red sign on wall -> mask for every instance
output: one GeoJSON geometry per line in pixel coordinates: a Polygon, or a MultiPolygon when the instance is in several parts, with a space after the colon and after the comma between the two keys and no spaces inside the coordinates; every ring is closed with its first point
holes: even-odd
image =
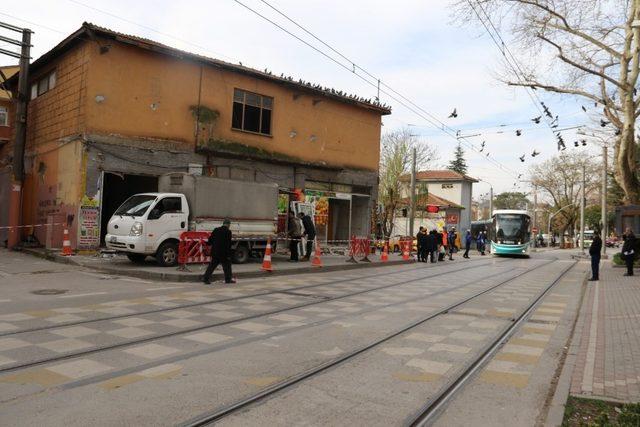
{"type": "Polygon", "coordinates": [[[446,217],[446,223],[449,224],[458,224],[458,215],[456,214],[448,214],[446,217]]]}

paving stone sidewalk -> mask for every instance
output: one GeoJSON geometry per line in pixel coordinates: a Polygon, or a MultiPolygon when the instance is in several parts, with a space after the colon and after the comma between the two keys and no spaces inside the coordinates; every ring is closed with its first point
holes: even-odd
{"type": "Polygon", "coordinates": [[[587,288],[574,336],[572,346],[576,356],[576,362],[572,375],[570,393],[575,396],[626,402],[640,402],[640,272],[634,277],[624,277],[625,268],[612,268],[610,262],[606,261],[601,268],[601,280],[597,282],[588,282],[587,288]]]}

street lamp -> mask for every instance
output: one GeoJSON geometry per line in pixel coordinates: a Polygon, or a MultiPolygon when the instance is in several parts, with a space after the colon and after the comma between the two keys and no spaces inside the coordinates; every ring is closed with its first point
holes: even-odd
{"type": "MultiPolygon", "coordinates": [[[[602,147],[603,166],[602,169],[601,200],[601,234],[604,242],[606,240],[608,233],[607,206],[607,185],[608,175],[607,171],[608,167],[608,147],[609,139],[604,137],[593,132],[590,135],[581,130],[576,133],[589,138],[593,138],[599,141],[602,147]]],[[[607,259],[606,250],[606,244],[602,244],[602,257],[607,259]]],[[[610,136],[606,132],[605,135],[610,136]]]]}

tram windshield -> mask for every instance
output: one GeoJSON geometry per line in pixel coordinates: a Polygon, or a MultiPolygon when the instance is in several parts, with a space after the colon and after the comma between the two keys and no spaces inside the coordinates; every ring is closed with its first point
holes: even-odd
{"type": "Polygon", "coordinates": [[[528,216],[519,214],[496,214],[494,221],[495,237],[498,243],[507,244],[523,244],[530,241],[530,219],[528,216]]]}

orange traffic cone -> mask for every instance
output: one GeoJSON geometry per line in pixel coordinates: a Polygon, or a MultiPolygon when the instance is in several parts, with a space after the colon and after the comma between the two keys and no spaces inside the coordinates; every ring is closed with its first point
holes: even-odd
{"type": "Polygon", "coordinates": [[[63,234],[63,245],[61,255],[64,256],[69,256],[73,255],[73,253],[71,247],[71,243],[69,239],[69,234],[67,228],[65,228],[63,234]]]}
{"type": "Polygon", "coordinates": [[[312,267],[322,267],[321,256],[321,250],[316,238],[315,244],[316,246],[315,254],[311,264],[312,267]]]}
{"type": "Polygon", "coordinates": [[[382,262],[387,262],[388,260],[388,243],[385,243],[383,249],[380,260],[382,262]]]}
{"type": "Polygon", "coordinates": [[[410,242],[404,242],[403,249],[403,253],[402,257],[404,261],[408,261],[410,260],[410,256],[409,247],[410,242]]]}
{"type": "Polygon", "coordinates": [[[271,238],[268,238],[268,240],[262,265],[261,270],[268,272],[272,272],[273,271],[272,267],[271,256],[271,238]]]}

